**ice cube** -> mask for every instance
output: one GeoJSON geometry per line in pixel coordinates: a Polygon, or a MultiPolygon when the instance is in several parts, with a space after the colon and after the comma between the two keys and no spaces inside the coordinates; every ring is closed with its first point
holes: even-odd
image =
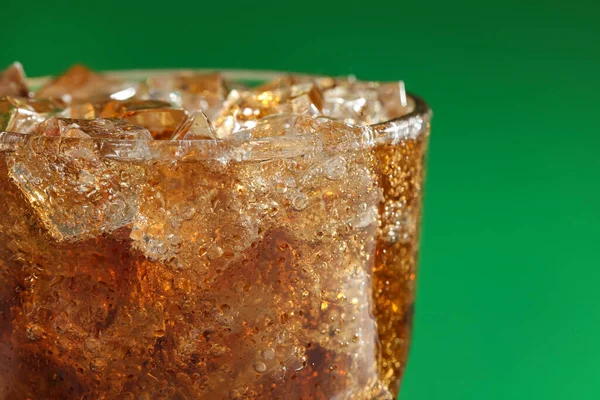
{"type": "Polygon", "coordinates": [[[93,102],[75,103],[69,106],[62,115],[72,118],[86,119],[103,118],[110,118],[123,120],[131,124],[137,125],[147,129],[153,138],[159,140],[164,139],[168,139],[186,115],[186,111],[182,109],[172,108],[170,104],[166,102],[157,100],[136,100],[123,101],[113,100],[109,100],[93,102]]]}
{"type": "Polygon", "coordinates": [[[256,92],[270,91],[287,88],[296,85],[311,83],[319,87],[320,90],[325,90],[335,86],[335,80],[328,77],[316,77],[308,75],[287,74],[276,78],[253,89],[256,92]]]}
{"type": "Polygon", "coordinates": [[[68,106],[61,114],[62,117],[77,119],[94,119],[100,117],[101,114],[105,106],[106,101],[88,101],[86,102],[76,102],[68,106]]]}
{"type": "Polygon", "coordinates": [[[299,116],[294,114],[276,114],[260,118],[256,123],[255,127],[250,131],[253,138],[263,138],[295,135],[299,133],[294,128],[299,116]]]}
{"type": "Polygon", "coordinates": [[[215,126],[219,137],[224,137],[236,132],[256,126],[257,120],[271,115],[291,113],[306,113],[310,115],[318,115],[322,113],[323,101],[322,94],[319,88],[311,82],[275,90],[260,92],[232,92],[229,97],[215,122],[215,126]]]}
{"type": "MultiPolygon", "coordinates": [[[[276,115],[259,120],[257,126],[250,131],[253,138],[290,139],[292,147],[302,148],[301,155],[292,155],[285,160],[275,159],[269,160],[269,152],[260,153],[266,161],[243,164],[239,167],[240,185],[247,190],[252,211],[262,222],[264,230],[268,224],[284,224],[303,240],[315,241],[372,228],[376,222],[378,193],[375,183],[377,178],[373,155],[369,149],[372,139],[372,131],[370,127],[348,125],[340,121],[292,115],[276,115]]],[[[272,143],[273,150],[280,153],[288,141],[284,140],[272,143]]]]}
{"type": "Polygon", "coordinates": [[[87,389],[94,398],[105,396],[116,398],[142,362],[148,358],[148,353],[164,330],[164,315],[159,297],[145,291],[147,284],[143,274],[149,268],[148,261],[136,255],[132,255],[123,243],[113,239],[94,239],[88,244],[72,243],[50,244],[51,250],[42,248],[44,239],[39,239],[35,256],[37,260],[44,260],[44,264],[26,264],[25,271],[30,275],[23,281],[19,295],[20,300],[13,322],[15,330],[14,338],[21,347],[21,361],[26,363],[30,355],[33,363],[43,362],[53,366],[53,370],[59,370],[68,384],[73,377],[81,378],[79,383],[87,389]],[[141,278],[135,275],[138,270],[141,278]]]}
{"type": "Polygon", "coordinates": [[[41,87],[34,95],[39,98],[47,98],[52,97],[61,98],[68,102],[75,101],[87,101],[91,98],[95,98],[106,99],[111,98],[119,100],[124,100],[134,96],[136,92],[136,85],[127,82],[116,80],[95,72],[82,65],[74,65],[61,75],[41,87]]]}
{"type": "Polygon", "coordinates": [[[296,75],[292,74],[286,74],[264,83],[254,89],[255,92],[259,93],[267,91],[272,91],[290,87],[291,86],[300,84],[308,82],[305,76],[296,75]]]}
{"type": "Polygon", "coordinates": [[[232,260],[239,256],[240,252],[249,247],[260,237],[261,220],[253,217],[248,190],[239,185],[239,165],[225,165],[219,164],[218,168],[213,165],[214,161],[197,162],[191,163],[159,163],[149,168],[148,185],[143,189],[139,217],[133,225],[131,237],[134,241],[133,246],[141,251],[148,257],[154,260],[168,261],[183,268],[198,268],[221,259],[232,260]]]}
{"type": "Polygon", "coordinates": [[[387,119],[382,105],[379,99],[379,85],[374,83],[343,81],[338,81],[337,86],[324,92],[324,105],[325,115],[337,119],[354,124],[371,124],[384,121],[387,119]]]}
{"type": "Polygon", "coordinates": [[[146,128],[151,132],[152,136],[155,140],[167,140],[172,136],[177,128],[185,119],[187,114],[185,110],[169,108],[155,108],[151,109],[143,109],[128,111],[123,114],[120,118],[130,123],[142,126],[146,128]]]}
{"type": "Polygon", "coordinates": [[[39,125],[35,129],[36,133],[45,136],[59,136],[64,137],[71,130],[75,129],[80,131],[88,137],[98,139],[140,140],[152,140],[152,136],[146,128],[139,126],[130,124],[122,120],[109,118],[85,119],[51,118],[39,125]]]}
{"type": "Polygon", "coordinates": [[[181,108],[183,107],[183,102],[182,93],[177,90],[169,89],[151,88],[148,81],[139,83],[138,90],[135,96],[143,100],[148,100],[161,101],[167,103],[172,107],[181,108]]]}
{"type": "Polygon", "coordinates": [[[313,86],[308,92],[293,98],[289,101],[291,106],[292,112],[297,114],[310,115],[319,115],[323,113],[323,109],[324,103],[323,95],[321,91],[317,86],[313,86]]]}
{"type": "Polygon", "coordinates": [[[22,66],[19,62],[15,62],[0,72],[0,96],[12,96],[29,97],[31,93],[30,92],[26,82],[26,77],[22,66]]]}
{"type": "MultiPolygon", "coordinates": [[[[316,372],[320,376],[331,376],[336,390],[353,388],[352,393],[356,394],[376,376],[377,328],[371,313],[370,273],[375,251],[375,236],[380,195],[377,185],[378,176],[371,148],[358,146],[368,128],[354,127],[338,122],[298,116],[287,134],[298,135],[319,144],[313,153],[308,152],[302,156],[281,160],[270,160],[245,166],[240,183],[249,193],[249,202],[256,205],[255,215],[262,220],[261,229],[267,232],[284,232],[297,257],[295,265],[314,276],[319,288],[316,292],[308,291],[310,297],[321,303],[302,312],[307,316],[308,327],[292,329],[289,334],[306,348],[306,377],[316,372]],[[357,145],[343,149],[343,143],[357,145]],[[269,208],[271,204],[278,204],[277,208],[269,208]],[[324,150],[333,145],[341,147],[324,150]]],[[[305,375],[303,370],[295,374],[301,381],[305,375]]],[[[297,281],[306,283],[306,277],[297,281]]]]}
{"type": "Polygon", "coordinates": [[[177,277],[184,278],[185,284],[179,285],[185,294],[186,301],[172,302],[178,304],[177,312],[183,314],[185,318],[178,318],[168,327],[161,353],[155,357],[160,366],[169,363],[183,373],[198,365],[198,360],[206,360],[202,366],[208,393],[228,393],[234,390],[243,390],[244,385],[251,386],[259,378],[270,383],[281,382],[305,368],[306,343],[301,340],[312,311],[318,309],[319,284],[314,272],[299,265],[297,252],[300,245],[287,233],[280,231],[269,231],[265,237],[246,249],[233,261],[228,261],[226,255],[212,262],[211,267],[201,272],[197,269],[184,269],[172,271],[155,271],[168,282],[177,277]],[[223,377],[230,377],[232,381],[223,381],[223,377]],[[235,381],[236,385],[227,387],[235,381]]]}
{"type": "Polygon", "coordinates": [[[192,260],[196,257],[207,253],[209,247],[213,245],[214,237],[210,230],[210,225],[214,223],[214,214],[211,209],[217,192],[210,174],[206,174],[200,163],[188,164],[182,163],[172,166],[170,163],[166,165],[160,164],[154,165],[149,171],[148,184],[141,193],[142,197],[139,216],[132,228],[131,237],[133,241],[133,247],[139,249],[148,259],[164,261],[172,259],[182,252],[181,258],[188,258],[192,260]]]}
{"type": "Polygon", "coordinates": [[[65,104],[58,100],[46,99],[41,100],[18,97],[5,96],[0,98],[0,130],[24,133],[28,133],[39,124],[51,116],[61,113],[64,110],[65,104]]]}
{"type": "Polygon", "coordinates": [[[170,140],[192,140],[213,139],[217,138],[214,128],[206,115],[201,111],[197,111],[188,118],[182,121],[180,125],[175,130],[170,140]]]}
{"type": "Polygon", "coordinates": [[[121,118],[125,113],[140,110],[153,109],[170,108],[170,104],[164,101],[150,100],[124,100],[94,100],[71,103],[62,114],[65,117],[79,119],[112,118],[121,118]]]}
{"type": "Polygon", "coordinates": [[[137,214],[139,195],[144,178],[144,170],[142,166],[106,159],[100,156],[97,143],[89,138],[126,138],[149,139],[150,135],[147,130],[118,121],[106,119],[92,120],[74,120],[53,118],[40,125],[34,135],[17,149],[9,159],[10,175],[35,210],[41,222],[56,241],[73,241],[86,239],[110,232],[133,222],[137,214]]]}
{"type": "Polygon", "coordinates": [[[167,101],[171,101],[179,95],[181,98],[182,105],[187,111],[192,112],[202,110],[211,119],[215,118],[227,95],[228,91],[224,78],[220,73],[183,73],[175,76],[158,76],[149,78],[146,83],[149,93],[154,93],[153,98],[167,101]]]}
{"type": "Polygon", "coordinates": [[[114,100],[107,101],[102,104],[102,109],[98,117],[113,118],[119,118],[125,115],[136,111],[155,110],[169,109],[172,106],[168,102],[157,100],[143,100],[132,99],[124,101],[114,100]]]}
{"type": "Polygon", "coordinates": [[[388,82],[380,83],[378,94],[379,101],[383,106],[385,113],[385,118],[377,122],[384,122],[384,120],[388,120],[400,117],[410,112],[412,105],[412,99],[407,96],[404,83],[402,80],[397,82],[388,82]]]}

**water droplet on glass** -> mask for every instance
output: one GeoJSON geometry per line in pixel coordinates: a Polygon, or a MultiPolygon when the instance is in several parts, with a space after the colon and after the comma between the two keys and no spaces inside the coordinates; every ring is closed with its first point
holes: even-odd
{"type": "Polygon", "coordinates": [[[213,244],[207,251],[206,256],[211,260],[215,260],[221,257],[224,252],[222,248],[215,244],[213,244]]]}
{"type": "Polygon", "coordinates": [[[265,364],[261,362],[258,362],[254,364],[254,368],[256,372],[262,373],[266,371],[266,366],[265,364]]]}
{"type": "Polygon", "coordinates": [[[291,203],[294,210],[298,211],[302,211],[308,207],[309,200],[307,195],[303,193],[299,193],[293,198],[291,203]]]}
{"type": "Polygon", "coordinates": [[[41,339],[44,333],[43,328],[36,324],[31,324],[27,326],[26,333],[29,340],[35,341],[41,339]]]}
{"type": "Polygon", "coordinates": [[[287,191],[287,187],[285,183],[281,182],[277,183],[274,185],[275,189],[278,193],[284,193],[287,191]]]}
{"type": "Polygon", "coordinates": [[[212,356],[218,357],[223,356],[227,351],[228,350],[227,347],[220,344],[215,343],[211,345],[210,351],[212,356]]]}
{"type": "Polygon", "coordinates": [[[89,337],[85,340],[84,344],[84,348],[88,351],[94,353],[99,351],[100,347],[100,341],[94,338],[90,337],[89,337]]]}
{"type": "Polygon", "coordinates": [[[276,381],[280,380],[284,378],[287,370],[285,366],[279,366],[275,368],[269,373],[269,378],[276,381]]]}
{"type": "Polygon", "coordinates": [[[295,188],[296,186],[296,182],[294,178],[292,177],[288,177],[285,181],[285,185],[289,188],[295,188]]]}
{"type": "Polygon", "coordinates": [[[100,372],[104,370],[107,366],[107,361],[103,358],[97,357],[99,358],[94,358],[90,363],[90,369],[95,372],[100,372]]]}
{"type": "Polygon", "coordinates": [[[143,392],[139,394],[137,400],[151,400],[151,396],[146,392],[143,392]]]}
{"type": "Polygon", "coordinates": [[[262,351],[261,352],[262,357],[267,360],[270,360],[274,358],[275,354],[275,350],[271,348],[269,348],[262,351]]]}
{"type": "Polygon", "coordinates": [[[324,169],[326,177],[331,180],[336,180],[341,178],[346,172],[346,162],[344,158],[340,156],[336,156],[327,161],[324,166],[324,169]]]}

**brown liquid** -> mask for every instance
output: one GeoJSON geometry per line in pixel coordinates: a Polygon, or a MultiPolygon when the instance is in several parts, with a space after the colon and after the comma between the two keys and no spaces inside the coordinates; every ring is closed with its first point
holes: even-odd
{"type": "Polygon", "coordinates": [[[139,197],[139,220],[110,233],[83,240],[56,242],[7,171],[15,162],[15,155],[0,153],[0,399],[392,399],[396,395],[407,356],[412,318],[426,133],[415,140],[407,138],[396,145],[383,145],[372,150],[297,157],[292,159],[222,165],[208,162],[173,163],[161,162],[141,166],[145,176],[139,197]]]}

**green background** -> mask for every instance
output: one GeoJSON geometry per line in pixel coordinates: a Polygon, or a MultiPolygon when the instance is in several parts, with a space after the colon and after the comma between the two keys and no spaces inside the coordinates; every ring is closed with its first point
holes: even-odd
{"type": "Polygon", "coordinates": [[[400,399],[600,399],[600,263],[598,255],[600,148],[599,115],[600,73],[600,2],[589,0],[422,1],[418,2],[335,1],[267,2],[116,1],[60,3],[30,0],[25,3],[13,1],[3,4],[1,65],[20,59],[30,76],[57,73],[76,61],[98,69],[177,67],[212,67],[290,70],[334,74],[353,73],[362,79],[405,80],[409,89],[427,98],[435,112],[430,151],[414,344],[400,399]]]}

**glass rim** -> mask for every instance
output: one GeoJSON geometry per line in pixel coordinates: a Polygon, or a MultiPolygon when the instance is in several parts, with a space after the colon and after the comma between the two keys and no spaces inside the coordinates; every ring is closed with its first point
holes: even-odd
{"type": "MultiPolygon", "coordinates": [[[[77,142],[93,142],[96,146],[100,156],[121,161],[175,160],[187,161],[214,160],[225,162],[232,161],[259,161],[269,159],[296,157],[307,153],[334,152],[371,147],[380,144],[397,144],[403,139],[415,139],[426,132],[433,112],[423,99],[411,93],[406,93],[415,103],[412,111],[400,117],[370,125],[348,125],[361,130],[361,137],[349,137],[344,135],[340,141],[322,146],[313,135],[301,135],[277,136],[255,139],[250,136],[251,129],[239,132],[235,137],[216,140],[123,140],[102,138],[80,139],[56,137],[34,137],[24,133],[0,131],[0,152],[14,152],[18,147],[39,139],[50,142],[58,142],[68,145],[77,142]]],[[[104,75],[119,79],[138,81],[154,76],[162,76],[180,73],[201,73],[220,72],[227,80],[266,81],[294,73],[264,70],[201,69],[135,69],[135,70],[101,71],[104,75]]],[[[53,78],[51,76],[27,78],[28,84],[32,87],[39,87],[53,78]]],[[[303,76],[320,77],[320,75],[302,73],[303,76]]]]}

